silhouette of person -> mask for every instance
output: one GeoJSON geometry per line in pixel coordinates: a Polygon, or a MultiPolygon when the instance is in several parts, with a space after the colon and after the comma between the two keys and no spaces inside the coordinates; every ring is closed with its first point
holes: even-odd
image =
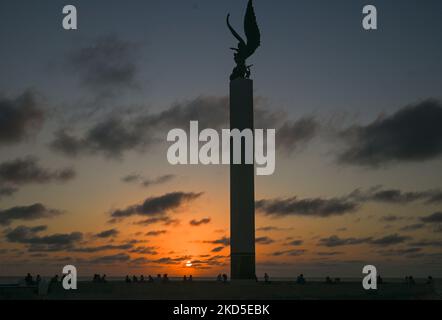
{"type": "Polygon", "coordinates": [[[224,284],[225,282],[226,284],[228,279],[227,274],[223,274],[222,276],[224,284]]]}
{"type": "MultiPolygon", "coordinates": [[[[63,282],[64,278],[68,275],[66,274],[62,274],[61,278],[61,282],[63,282]]],[[[72,273],[70,271],[69,270],[68,274],[72,273]]]]}
{"type": "Polygon", "coordinates": [[[131,283],[131,279],[130,279],[129,275],[126,275],[125,282],[127,283],[131,283]]]}
{"type": "Polygon", "coordinates": [[[148,281],[149,283],[153,283],[154,281],[153,277],[150,275],[148,277],[148,281]]]}
{"type": "Polygon", "coordinates": [[[189,277],[188,281],[191,282],[193,281],[193,276],[191,275],[189,275],[189,277]]]}
{"type": "Polygon", "coordinates": [[[306,282],[306,281],[303,274],[300,274],[297,278],[297,284],[305,284],[306,282]]]}
{"type": "Polygon", "coordinates": [[[326,282],[328,284],[332,284],[333,283],[332,279],[328,276],[327,275],[325,283],[326,282]]]}
{"type": "Polygon", "coordinates": [[[27,286],[29,286],[33,284],[33,278],[31,274],[29,273],[28,273],[25,278],[25,282],[27,286]]]}
{"type": "Polygon", "coordinates": [[[140,275],[140,282],[142,283],[146,282],[145,281],[144,275],[140,275]]]}
{"type": "Polygon", "coordinates": [[[106,278],[106,274],[103,274],[101,278],[100,277],[100,282],[105,283],[107,282],[106,278]]]}
{"type": "Polygon", "coordinates": [[[57,284],[58,282],[58,275],[54,275],[56,276],[52,277],[48,285],[48,292],[52,291],[53,286],[57,284]]]}
{"type": "Polygon", "coordinates": [[[377,277],[377,284],[383,284],[383,280],[381,276],[379,274],[377,277]]]}
{"type": "Polygon", "coordinates": [[[157,277],[157,281],[160,282],[161,282],[162,278],[161,279],[161,274],[158,274],[157,277]]]}
{"type": "Polygon", "coordinates": [[[41,276],[38,274],[36,278],[36,283],[38,286],[41,281],[41,276]]]}
{"type": "Polygon", "coordinates": [[[217,278],[217,282],[222,282],[222,275],[220,274],[218,274],[217,278]]]}
{"type": "Polygon", "coordinates": [[[266,272],[264,275],[264,277],[265,283],[269,283],[269,276],[266,272]]]}
{"type": "Polygon", "coordinates": [[[163,283],[167,283],[169,281],[168,274],[164,274],[163,277],[163,283]]]}
{"type": "Polygon", "coordinates": [[[184,275],[183,280],[185,283],[187,280],[187,279],[186,275],[184,275]]]}
{"type": "Polygon", "coordinates": [[[428,276],[426,284],[429,285],[433,285],[434,283],[433,277],[432,276],[428,276]]]}
{"type": "Polygon", "coordinates": [[[134,274],[132,280],[135,284],[136,283],[138,282],[138,279],[134,274]]]}

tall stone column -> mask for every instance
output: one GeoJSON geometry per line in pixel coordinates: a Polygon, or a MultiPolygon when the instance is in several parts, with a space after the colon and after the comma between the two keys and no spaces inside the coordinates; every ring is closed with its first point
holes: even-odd
{"type": "MultiPolygon", "coordinates": [[[[231,254],[231,276],[232,280],[246,280],[255,279],[255,214],[254,181],[254,164],[245,164],[244,159],[244,142],[242,142],[242,164],[233,164],[233,147],[232,142],[230,149],[231,153],[230,176],[230,220],[231,254]]],[[[237,129],[241,131],[245,129],[254,129],[253,86],[253,81],[250,79],[235,79],[230,82],[230,130],[237,129]]]]}

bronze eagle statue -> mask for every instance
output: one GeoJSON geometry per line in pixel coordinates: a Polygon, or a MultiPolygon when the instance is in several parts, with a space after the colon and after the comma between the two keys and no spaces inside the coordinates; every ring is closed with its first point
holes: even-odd
{"type": "Polygon", "coordinates": [[[237,48],[229,48],[234,51],[234,60],[236,65],[230,77],[230,80],[240,79],[241,78],[246,79],[250,78],[251,70],[252,65],[246,66],[246,59],[252,55],[260,45],[260,40],[261,36],[253,6],[253,0],[249,0],[244,20],[244,30],[247,40],[247,42],[234,30],[229,21],[230,14],[227,15],[227,25],[230,31],[239,42],[237,48]]]}

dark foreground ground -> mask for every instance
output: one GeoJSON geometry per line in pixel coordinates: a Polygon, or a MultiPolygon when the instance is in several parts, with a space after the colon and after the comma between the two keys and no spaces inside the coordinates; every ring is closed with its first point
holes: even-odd
{"type": "Polygon", "coordinates": [[[441,300],[442,296],[434,286],[419,284],[411,286],[399,283],[387,283],[382,285],[375,291],[364,291],[361,282],[345,282],[337,284],[328,284],[317,282],[313,282],[301,285],[288,282],[256,283],[220,283],[205,281],[195,281],[190,283],[177,282],[163,283],[132,283],[128,284],[120,282],[99,283],[85,282],[79,282],[77,290],[66,291],[58,284],[50,288],[48,293],[39,294],[37,288],[27,287],[0,287],[0,299],[44,299],[51,300],[64,299],[68,300],[77,299],[114,299],[147,300],[259,300],[286,300],[351,299],[363,300],[372,299],[396,299],[441,300]]]}

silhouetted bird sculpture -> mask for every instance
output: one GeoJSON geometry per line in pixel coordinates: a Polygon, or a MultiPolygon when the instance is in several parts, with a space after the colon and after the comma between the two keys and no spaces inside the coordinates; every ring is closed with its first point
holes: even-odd
{"type": "Polygon", "coordinates": [[[257,23],[252,0],[249,0],[244,20],[244,30],[247,40],[247,44],[245,41],[232,27],[229,20],[230,14],[227,15],[227,25],[229,29],[235,38],[239,41],[238,48],[230,48],[235,51],[234,56],[234,61],[236,62],[236,66],[233,70],[229,80],[233,80],[243,78],[250,78],[251,73],[250,69],[252,65],[246,66],[246,59],[250,57],[256,50],[260,45],[260,39],[261,37],[259,28],[257,23]]]}

